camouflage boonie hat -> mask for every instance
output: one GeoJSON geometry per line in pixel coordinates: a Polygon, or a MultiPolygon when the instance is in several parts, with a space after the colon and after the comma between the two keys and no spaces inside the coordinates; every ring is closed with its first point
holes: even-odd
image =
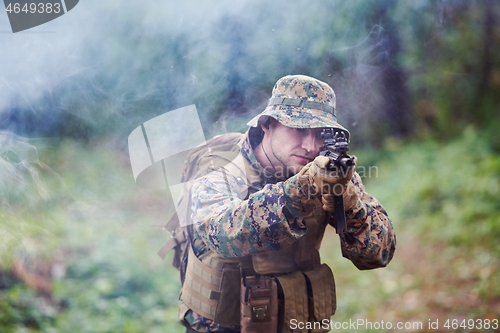
{"type": "Polygon", "coordinates": [[[336,111],[336,97],[334,91],[328,84],[308,76],[302,75],[289,75],[278,80],[273,89],[271,97],[265,110],[248,122],[248,126],[255,127],[259,126],[259,119],[263,116],[269,116],[274,118],[284,125],[293,128],[312,128],[331,127],[340,129],[349,132],[337,122],[336,111]]]}

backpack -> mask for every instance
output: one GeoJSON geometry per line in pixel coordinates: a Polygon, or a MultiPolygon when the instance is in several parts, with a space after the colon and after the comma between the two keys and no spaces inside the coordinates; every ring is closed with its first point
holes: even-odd
{"type": "Polygon", "coordinates": [[[188,253],[192,238],[192,223],[190,223],[191,191],[190,191],[192,180],[209,173],[219,168],[225,167],[232,163],[240,153],[241,146],[238,144],[244,139],[245,135],[240,133],[228,133],[213,137],[204,144],[192,149],[189,153],[183,166],[181,177],[181,182],[185,185],[179,199],[176,203],[176,211],[164,227],[167,231],[171,232],[171,236],[161,248],[157,254],[163,259],[171,250],[174,250],[172,265],[180,271],[181,278],[181,282],[184,282],[188,253]]]}

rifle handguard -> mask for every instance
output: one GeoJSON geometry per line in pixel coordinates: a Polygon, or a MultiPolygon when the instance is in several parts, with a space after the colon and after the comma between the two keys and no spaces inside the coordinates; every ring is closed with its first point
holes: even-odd
{"type": "Polygon", "coordinates": [[[347,154],[349,138],[348,132],[332,128],[326,128],[322,130],[321,135],[324,141],[324,146],[320,150],[321,164],[325,166],[325,175],[331,176],[321,180],[321,192],[324,194],[329,194],[333,195],[333,211],[336,213],[330,213],[331,219],[334,223],[337,233],[342,233],[346,228],[346,220],[344,202],[344,194],[355,171],[356,163],[356,158],[347,154]],[[331,185],[325,188],[324,182],[326,182],[331,185]],[[328,163],[323,162],[324,158],[328,158],[328,163]]]}
{"type": "Polygon", "coordinates": [[[356,159],[353,155],[351,166],[347,170],[333,169],[334,170],[328,168],[330,161],[326,156],[319,156],[312,162],[310,174],[313,178],[314,183],[318,190],[323,194],[343,195],[343,194],[348,183],[354,174],[356,163],[356,159]]]}

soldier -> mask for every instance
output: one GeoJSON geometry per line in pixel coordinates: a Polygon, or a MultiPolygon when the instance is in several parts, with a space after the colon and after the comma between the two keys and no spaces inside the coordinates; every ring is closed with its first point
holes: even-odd
{"type": "Polygon", "coordinates": [[[319,249],[326,227],[333,222],[330,213],[346,215],[347,229],[338,231],[341,240],[342,254],[361,270],[385,267],[393,257],[396,241],[391,221],[380,203],[366,192],[359,176],[355,171],[356,158],[346,173],[328,172],[325,168],[329,160],[324,156],[318,156],[323,141],[320,135],[322,129],[331,128],[349,134],[336,120],[336,103],[334,91],[325,83],[307,76],[293,75],[281,78],[276,84],[266,109],[247,124],[251,127],[245,134],[226,134],[210,140],[204,149],[188,161],[188,168],[195,169],[189,189],[185,189],[184,200],[188,201],[188,227],[181,233],[179,228],[173,238],[188,238],[184,253],[178,262],[183,282],[179,320],[191,332],[328,332],[327,323],[336,310],[334,279],[330,268],[320,261],[319,249]],[[333,194],[343,196],[345,212],[334,212],[333,194]]]}

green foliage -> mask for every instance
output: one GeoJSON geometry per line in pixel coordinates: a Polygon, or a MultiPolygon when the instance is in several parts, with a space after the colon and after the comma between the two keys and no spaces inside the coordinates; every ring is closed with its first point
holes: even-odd
{"type": "Polygon", "coordinates": [[[36,293],[31,290],[27,290],[20,285],[16,285],[3,292],[0,292],[0,326],[5,333],[16,332],[20,332],[19,328],[24,327],[29,332],[44,332],[46,328],[51,326],[54,322],[56,313],[52,308],[40,306],[43,301],[41,298],[37,297],[36,293]]]}
{"type": "MultiPolygon", "coordinates": [[[[472,124],[478,128],[494,131],[499,125],[498,113],[500,102],[498,91],[500,84],[498,78],[500,57],[494,50],[500,39],[498,19],[500,14],[500,4],[496,1],[463,1],[422,1],[414,4],[400,3],[394,16],[397,21],[405,40],[405,50],[399,56],[400,62],[409,74],[408,83],[412,98],[418,137],[442,139],[448,140],[460,134],[466,126],[472,124]]],[[[497,151],[500,143],[497,136],[492,135],[489,139],[494,141],[497,151]]]]}
{"type": "Polygon", "coordinates": [[[179,275],[166,258],[163,262],[156,253],[167,235],[160,232],[162,218],[144,213],[129,169],[118,163],[124,157],[103,145],[97,150],[69,141],[56,144],[41,144],[37,147],[30,145],[37,158],[21,158],[18,146],[12,146],[9,154],[3,154],[0,159],[4,166],[1,174],[5,183],[12,177],[26,186],[2,186],[0,195],[7,208],[0,213],[0,229],[4,237],[0,253],[2,271],[0,285],[0,324],[3,332],[69,332],[78,327],[78,332],[171,332],[182,331],[176,320],[178,308],[179,275]],[[41,279],[50,278],[53,289],[50,300],[24,285],[14,273],[13,261],[24,263],[25,270],[41,279]],[[42,274],[41,267],[46,264],[63,264],[64,274],[42,274]],[[42,165],[34,179],[32,173],[25,171],[42,165]],[[36,188],[43,188],[43,196],[36,188]]]}
{"type": "Polygon", "coordinates": [[[498,198],[500,191],[500,157],[492,149],[487,136],[472,127],[467,127],[459,138],[445,145],[434,142],[424,142],[401,146],[395,144],[389,145],[389,152],[385,159],[379,160],[380,179],[374,182],[382,201],[386,204],[398,226],[403,226],[419,234],[429,241],[444,241],[449,244],[470,249],[479,246],[495,253],[500,253],[498,241],[500,234],[500,205],[498,198]]]}

